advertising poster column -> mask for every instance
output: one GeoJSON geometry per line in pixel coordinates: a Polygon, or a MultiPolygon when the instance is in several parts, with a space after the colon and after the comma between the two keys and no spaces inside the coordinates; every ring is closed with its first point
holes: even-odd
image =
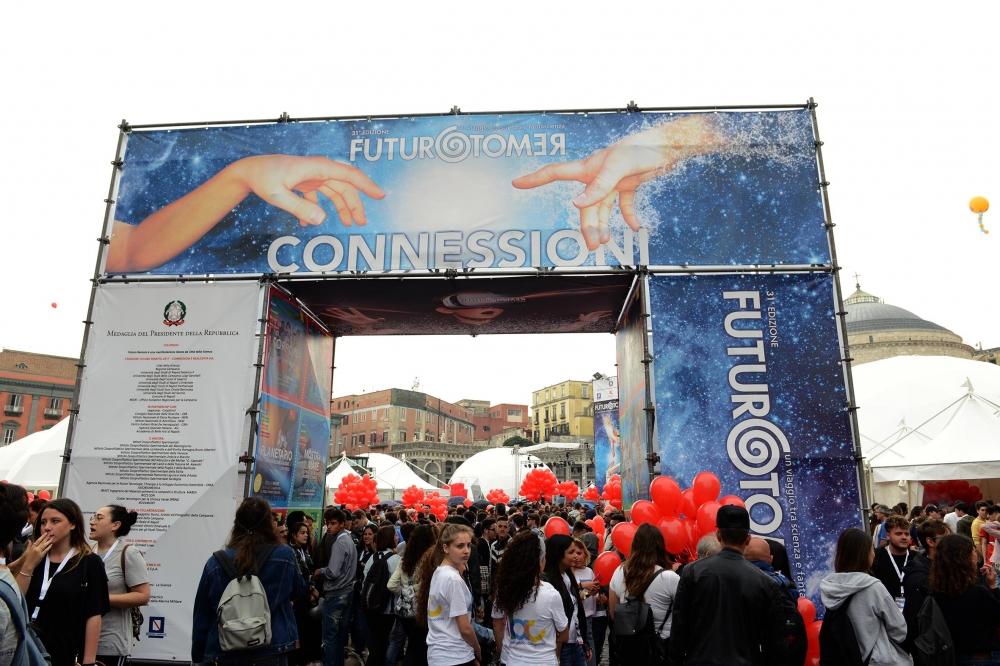
{"type": "Polygon", "coordinates": [[[333,351],[333,337],[279,288],[269,290],[263,386],[260,401],[260,412],[252,493],[267,500],[277,514],[284,516],[293,511],[301,511],[313,517],[317,526],[322,524],[321,515],[324,504],[326,463],[329,455],[330,435],[330,405],[333,351]]]}
{"type": "Polygon", "coordinates": [[[624,508],[629,508],[634,501],[647,496],[650,479],[647,458],[647,444],[648,428],[646,412],[647,382],[646,369],[642,362],[644,349],[643,341],[645,324],[642,315],[642,289],[638,289],[634,301],[628,307],[621,326],[616,335],[618,375],[620,454],[620,475],[622,483],[622,499],[624,508]]]}
{"type": "Polygon", "coordinates": [[[243,491],[236,465],[249,437],[247,410],[253,400],[261,292],[257,282],[248,283],[103,285],[97,293],[93,311],[93,331],[87,348],[81,384],[80,409],[73,438],[71,458],[65,470],[61,493],[79,502],[86,518],[103,505],[119,504],[140,514],[126,541],[143,552],[150,570],[151,603],[142,609],[146,622],[132,655],[138,659],[190,660],[192,603],[204,563],[225,541],[243,491]]]}
{"type": "Polygon", "coordinates": [[[830,571],[837,537],[846,527],[860,527],[860,497],[834,308],[832,276],[825,274],[681,276],[652,276],[650,286],[653,326],[654,368],[658,441],[662,473],[687,486],[700,470],[710,470],[721,479],[722,494],[736,494],[745,500],[753,533],[782,541],[787,547],[794,583],[819,606],[819,581],[830,571]]]}
{"type": "Polygon", "coordinates": [[[594,443],[595,447],[595,484],[601,492],[608,476],[619,473],[621,462],[621,441],[619,431],[619,409],[617,377],[604,377],[593,382],[594,443]]]}

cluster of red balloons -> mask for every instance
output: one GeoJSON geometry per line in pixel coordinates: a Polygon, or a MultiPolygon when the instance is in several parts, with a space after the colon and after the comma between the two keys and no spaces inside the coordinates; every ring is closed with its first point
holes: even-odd
{"type": "Polygon", "coordinates": [[[596,501],[600,499],[600,493],[595,485],[589,485],[583,495],[583,499],[591,501],[596,501]]]}
{"type": "Polygon", "coordinates": [[[621,480],[619,475],[613,475],[607,480],[602,494],[602,498],[607,501],[613,506],[618,509],[622,509],[622,497],[621,480]]]}
{"type": "Polygon", "coordinates": [[[947,481],[924,482],[923,504],[932,503],[937,504],[961,501],[971,503],[977,502],[983,498],[981,490],[976,485],[971,485],[965,480],[951,480],[947,481]]]}
{"type": "Polygon", "coordinates": [[[443,521],[447,518],[448,510],[447,498],[436,491],[431,491],[424,496],[425,511],[435,516],[439,521],[443,521]]]}
{"type": "Polygon", "coordinates": [[[555,494],[558,495],[563,496],[568,503],[574,501],[579,495],[579,488],[576,482],[571,480],[567,480],[556,485],[555,494]]]}
{"type": "Polygon", "coordinates": [[[816,620],[816,607],[808,597],[800,596],[797,601],[797,609],[803,620],[806,628],[807,642],[807,654],[805,666],[819,666],[820,660],[820,652],[819,635],[822,624],[822,620],[816,620]]]}
{"type": "MultiPolygon", "coordinates": [[[[45,489],[41,489],[36,493],[30,491],[26,491],[27,499],[29,503],[35,500],[36,498],[48,501],[52,498],[51,492],[45,489]]],[[[0,484],[8,485],[8,481],[5,478],[4,480],[0,480],[0,484]]]]}
{"type": "Polygon", "coordinates": [[[356,474],[348,474],[341,481],[334,495],[334,503],[345,505],[350,511],[359,508],[363,509],[380,502],[379,501],[375,480],[368,475],[359,478],[356,474]]]}
{"type": "Polygon", "coordinates": [[[510,499],[507,493],[502,489],[491,489],[486,496],[486,500],[493,505],[501,503],[505,504],[509,503],[510,499]]]}
{"type": "Polygon", "coordinates": [[[550,499],[556,494],[557,479],[554,473],[547,469],[535,468],[530,471],[523,480],[519,493],[523,497],[530,501],[538,501],[543,498],[550,499]]]}
{"type": "Polygon", "coordinates": [[[423,504],[425,496],[424,491],[415,485],[412,485],[404,490],[401,500],[404,507],[414,507],[423,504]]]}

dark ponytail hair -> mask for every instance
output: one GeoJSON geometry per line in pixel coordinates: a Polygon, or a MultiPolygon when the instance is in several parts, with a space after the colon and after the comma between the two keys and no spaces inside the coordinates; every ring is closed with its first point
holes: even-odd
{"type": "Polygon", "coordinates": [[[238,573],[244,575],[256,569],[256,551],[259,546],[279,544],[273,525],[271,507],[267,501],[258,497],[247,497],[236,510],[233,528],[227,546],[236,550],[235,567],[238,573]]]}
{"type": "Polygon", "coordinates": [[[110,518],[111,522],[119,522],[120,526],[115,532],[115,537],[122,537],[128,535],[132,526],[136,523],[138,516],[136,511],[128,511],[125,507],[118,505],[105,505],[110,511],[110,518]]]}
{"type": "Polygon", "coordinates": [[[0,486],[0,550],[4,548],[19,535],[27,520],[28,512],[27,494],[24,488],[15,484],[5,483],[0,486]]]}

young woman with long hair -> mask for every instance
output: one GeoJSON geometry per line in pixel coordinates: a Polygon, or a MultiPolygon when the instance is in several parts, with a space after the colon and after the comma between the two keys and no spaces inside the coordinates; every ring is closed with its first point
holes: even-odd
{"type": "Polygon", "coordinates": [[[419,666],[426,663],[427,646],[426,642],[427,628],[417,621],[418,596],[421,585],[421,579],[419,575],[419,565],[425,554],[434,549],[438,536],[431,525],[417,525],[406,541],[401,562],[390,578],[388,588],[395,596],[394,602],[396,615],[402,623],[407,639],[404,657],[404,666],[419,666]]]}
{"type": "Polygon", "coordinates": [[[492,609],[494,635],[501,654],[501,662],[507,666],[532,666],[539,664],[554,666],[559,663],[560,651],[568,636],[568,621],[560,595],[550,583],[541,581],[540,573],[546,563],[540,540],[531,531],[518,533],[508,544],[495,576],[495,597],[492,609]]]}
{"type": "Polygon", "coordinates": [[[101,557],[93,554],[84,537],[84,520],[78,505],[70,499],[60,498],[49,502],[38,518],[34,531],[38,538],[25,552],[20,562],[18,583],[26,598],[33,622],[52,659],[53,666],[72,666],[77,663],[93,664],[96,659],[103,615],[109,610],[108,583],[101,557]]]}
{"type": "MultiPolygon", "coordinates": [[[[835,609],[849,602],[847,614],[853,626],[861,656],[871,666],[910,666],[913,659],[900,647],[906,636],[906,624],[900,608],[880,581],[869,574],[875,556],[872,537],[864,531],[856,528],[850,528],[843,531],[838,538],[834,563],[835,572],[825,577],[820,584],[822,602],[827,609],[835,609]]],[[[821,663],[830,663],[824,657],[821,653],[821,663]]]]}
{"type": "Polygon", "coordinates": [[[150,585],[145,561],[138,549],[122,542],[122,538],[128,535],[138,518],[137,511],[128,511],[120,505],[106,505],[96,511],[90,519],[90,539],[96,543],[94,551],[103,562],[108,581],[110,610],[102,617],[101,633],[98,645],[98,660],[108,666],[124,666],[131,652],[134,636],[133,631],[132,608],[148,605],[150,597],[150,585]]]}
{"type": "Polygon", "coordinates": [[[546,540],[544,577],[559,593],[569,624],[567,640],[560,652],[560,665],[565,666],[585,666],[590,658],[589,635],[586,628],[586,617],[581,601],[581,593],[572,572],[576,559],[575,547],[572,538],[566,535],[556,534],[546,540]]]}
{"type": "MultiPolygon", "coordinates": [[[[589,566],[591,556],[586,544],[581,538],[573,537],[573,552],[575,556],[575,562],[572,569],[573,575],[579,587],[586,620],[586,628],[591,656],[588,660],[588,666],[596,666],[600,653],[597,648],[598,642],[603,649],[603,636],[600,640],[595,634],[594,620],[598,611],[598,599],[601,593],[602,586],[589,566]]],[[[605,629],[598,621],[598,629],[605,629]]]]}
{"type": "Polygon", "coordinates": [[[463,665],[472,666],[481,662],[481,652],[477,637],[472,626],[473,597],[463,577],[471,552],[473,530],[468,526],[448,523],[443,525],[436,546],[425,555],[420,565],[420,580],[430,582],[420,587],[417,611],[419,621],[427,625],[427,663],[431,666],[450,666],[463,665]]]}
{"type": "Polygon", "coordinates": [[[667,654],[669,637],[671,632],[671,618],[679,577],[672,569],[672,560],[665,547],[662,533],[652,525],[642,524],[636,532],[628,558],[614,573],[609,585],[609,614],[613,621],[617,606],[629,599],[642,598],[651,608],[655,632],[663,644],[662,654],[667,654]]]}
{"type": "Polygon", "coordinates": [[[192,661],[222,664],[245,664],[264,659],[275,666],[285,666],[289,654],[295,647],[298,636],[292,601],[302,597],[307,591],[306,583],[300,574],[295,555],[290,547],[279,543],[270,506],[267,501],[257,497],[250,497],[243,500],[236,512],[228,544],[222,552],[211,556],[205,564],[195,597],[193,618],[192,661]],[[262,648],[225,652],[220,647],[217,619],[217,608],[224,589],[232,579],[226,572],[226,564],[231,566],[239,576],[255,572],[266,592],[271,615],[271,644],[262,648]]]}
{"type": "Polygon", "coordinates": [[[974,544],[965,536],[948,534],[937,539],[935,556],[931,564],[929,579],[929,589],[942,612],[950,630],[959,664],[985,663],[1000,663],[1000,643],[997,633],[1000,628],[1000,593],[998,587],[996,569],[988,563],[980,569],[974,544]],[[980,572],[986,585],[979,585],[980,572]]]}
{"type": "Polygon", "coordinates": [[[290,658],[291,663],[301,666],[322,659],[321,642],[320,617],[313,610],[319,599],[319,592],[311,582],[315,569],[310,552],[311,535],[309,525],[300,514],[294,522],[288,522],[289,544],[295,554],[299,572],[307,586],[307,592],[301,597],[293,599],[293,604],[299,638],[299,647],[290,658]]]}
{"type": "MultiPolygon", "coordinates": [[[[383,608],[372,608],[367,611],[367,623],[369,630],[369,653],[366,666],[383,666],[395,617],[392,608],[392,600],[383,608]]],[[[386,524],[378,528],[375,544],[377,552],[369,561],[364,571],[366,578],[372,570],[376,562],[385,560],[387,565],[390,576],[399,565],[400,557],[395,552],[397,544],[396,531],[393,525],[386,524]]]]}

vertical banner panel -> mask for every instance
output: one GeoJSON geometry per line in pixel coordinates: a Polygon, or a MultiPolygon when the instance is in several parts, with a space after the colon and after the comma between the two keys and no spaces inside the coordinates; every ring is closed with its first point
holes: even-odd
{"type": "Polygon", "coordinates": [[[595,482],[598,490],[602,491],[608,476],[619,473],[621,462],[621,443],[619,431],[619,400],[617,377],[607,377],[593,381],[593,397],[595,464],[595,482]]]}
{"type": "Polygon", "coordinates": [[[701,469],[714,472],[722,481],[722,494],[737,494],[746,501],[754,533],[785,542],[795,584],[819,606],[819,582],[831,569],[836,538],[844,528],[860,526],[860,496],[833,303],[833,278],[825,274],[681,277],[653,276],[650,285],[653,332],[658,441],[662,472],[686,486],[701,469]]]}
{"type": "Polygon", "coordinates": [[[209,555],[224,543],[242,492],[236,465],[249,435],[246,411],[253,398],[260,286],[255,283],[203,284],[102,285],[97,292],[93,312],[93,331],[86,350],[86,365],[81,380],[80,409],[72,442],[72,455],[64,473],[62,494],[78,502],[87,517],[104,504],[119,504],[139,512],[139,520],[125,540],[142,551],[148,563],[152,593],[141,640],[134,648],[133,657],[146,659],[185,660],[190,659],[192,605],[202,568],[209,555]]]}
{"type": "Polygon", "coordinates": [[[647,418],[645,410],[646,402],[647,376],[643,362],[643,341],[645,324],[642,308],[643,289],[637,289],[633,302],[627,306],[627,311],[616,337],[619,390],[619,431],[621,447],[620,471],[623,503],[626,508],[648,492],[649,478],[647,455],[647,418]]]}
{"type": "Polygon", "coordinates": [[[332,376],[333,338],[292,299],[279,289],[271,287],[269,294],[263,383],[252,489],[253,494],[267,499],[277,513],[284,516],[291,511],[302,511],[312,516],[318,526],[324,503],[325,483],[325,465],[329,455],[330,435],[330,417],[329,406],[332,376]]]}

